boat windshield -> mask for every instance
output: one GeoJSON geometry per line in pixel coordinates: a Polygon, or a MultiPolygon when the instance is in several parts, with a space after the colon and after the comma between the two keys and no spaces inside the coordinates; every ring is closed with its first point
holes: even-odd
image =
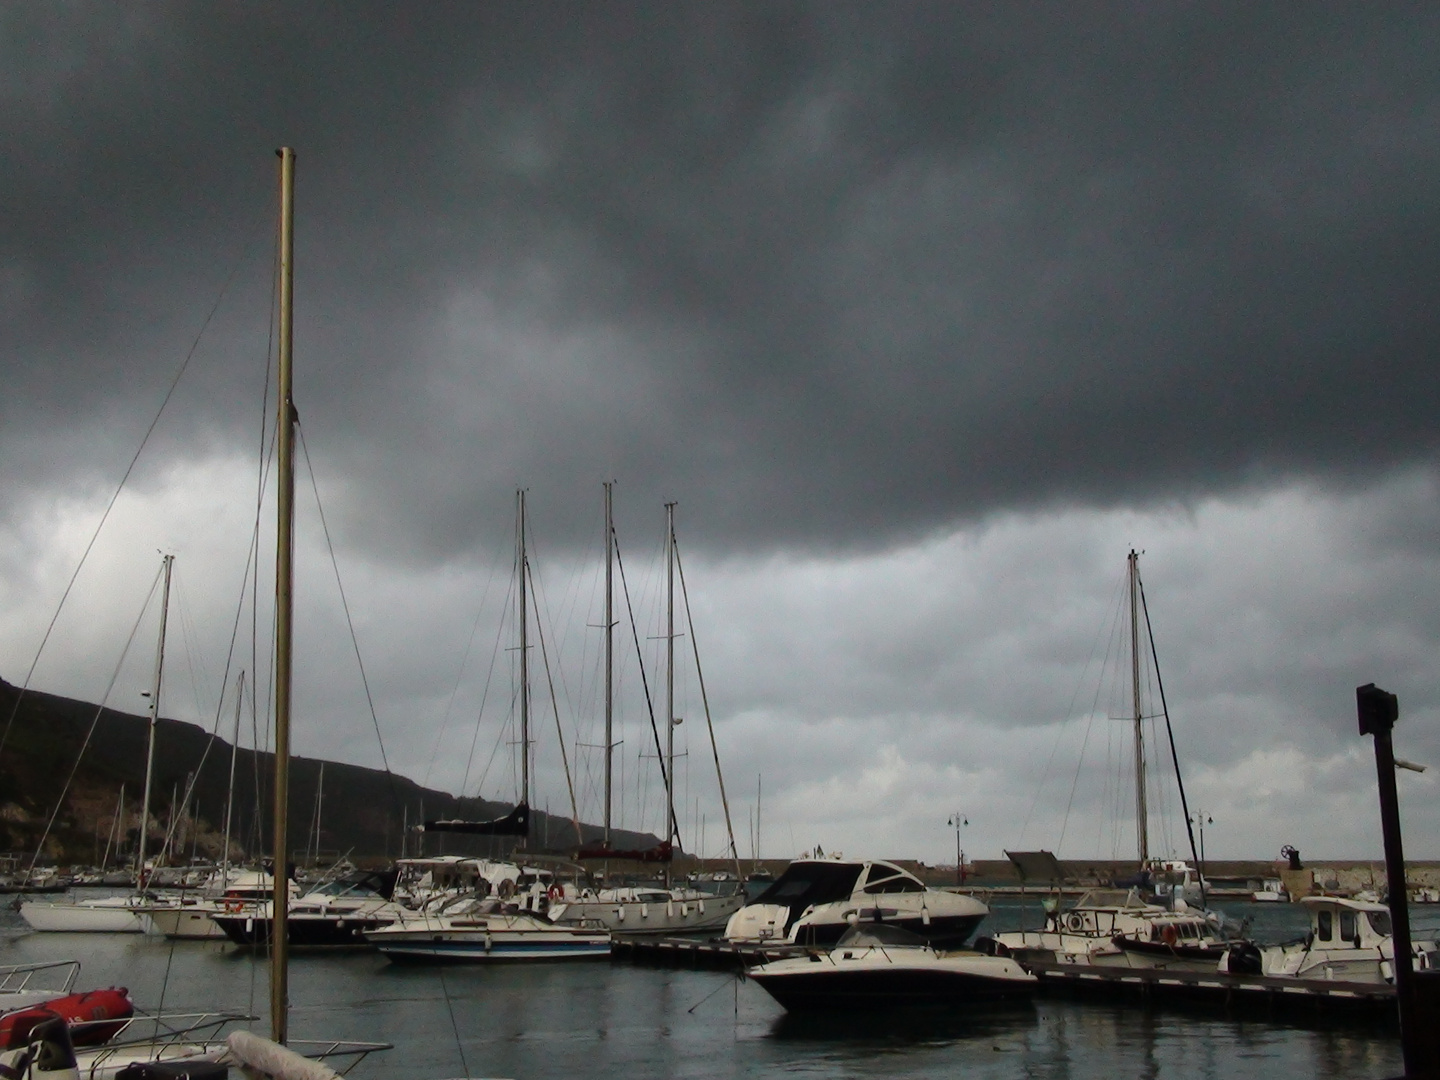
{"type": "Polygon", "coordinates": [[[834,902],[850,898],[863,865],[853,863],[797,862],[790,865],[779,878],[756,899],[753,903],[783,905],[798,911],[812,905],[834,902]]]}
{"type": "Polygon", "coordinates": [[[1387,936],[1392,934],[1391,920],[1389,912],[1381,911],[1368,911],[1367,916],[1372,928],[1377,934],[1387,936]]]}
{"type": "Polygon", "coordinates": [[[901,946],[918,947],[927,945],[926,940],[921,936],[894,924],[870,921],[853,924],[840,937],[836,943],[836,948],[859,946],[901,946]]]}

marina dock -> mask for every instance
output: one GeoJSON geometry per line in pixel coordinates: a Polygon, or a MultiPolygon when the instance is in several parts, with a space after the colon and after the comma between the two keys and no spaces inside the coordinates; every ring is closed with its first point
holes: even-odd
{"type": "MultiPolygon", "coordinates": [[[[1395,1016],[1395,991],[1393,985],[1267,976],[1120,967],[1027,960],[1021,965],[1039,978],[1042,992],[1080,999],[1104,997],[1138,1002],[1148,1006],[1200,1005],[1244,1012],[1248,1017],[1348,1016],[1395,1016]]],[[[739,970],[762,963],[806,954],[815,950],[805,946],[733,944],[717,938],[651,937],[638,935],[613,939],[612,954],[644,965],[739,970]]]]}

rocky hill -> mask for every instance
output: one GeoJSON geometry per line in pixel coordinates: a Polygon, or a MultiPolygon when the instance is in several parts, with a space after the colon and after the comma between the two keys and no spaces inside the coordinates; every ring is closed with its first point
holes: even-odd
{"type": "MultiPolygon", "coordinates": [[[[32,690],[24,693],[0,678],[0,733],[10,726],[0,751],[0,850],[30,856],[43,844],[44,859],[64,864],[97,862],[112,830],[123,784],[127,851],[135,844],[148,730],[146,718],[32,690]],[[54,814],[62,791],[66,792],[59,814],[54,814]]],[[[404,825],[428,817],[484,820],[505,814],[511,806],[421,787],[412,780],[376,769],[325,761],[321,848],[355,857],[398,857],[404,825]]],[[[231,746],[193,724],[162,718],[157,725],[149,848],[155,851],[171,827],[173,793],[185,791],[190,773],[198,773],[189,812],[177,816],[175,849],[180,862],[195,854],[217,857],[222,846],[231,746]]],[[[237,756],[232,845],[233,854],[269,852],[273,755],[242,748],[237,756]]],[[[306,852],[322,761],[314,758],[291,757],[289,846],[292,855],[306,852]]],[[[533,813],[529,849],[549,848],[561,854],[575,847],[575,829],[568,819],[533,813]]],[[[509,839],[431,834],[424,837],[425,853],[501,854],[509,849],[509,839]]],[[[621,832],[612,837],[616,848],[646,848],[658,842],[653,835],[621,832]]],[[[586,842],[600,837],[599,826],[581,825],[586,842]]],[[[406,849],[416,855],[418,838],[412,834],[406,849]]]]}

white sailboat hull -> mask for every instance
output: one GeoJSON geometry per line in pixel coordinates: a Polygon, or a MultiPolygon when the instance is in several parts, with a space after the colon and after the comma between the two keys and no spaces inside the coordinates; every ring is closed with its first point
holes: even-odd
{"type": "Polygon", "coordinates": [[[128,898],[122,898],[119,902],[89,901],[74,903],[53,903],[25,902],[20,905],[20,914],[33,931],[45,932],[142,933],[144,926],[140,913],[128,904],[128,898]]]}

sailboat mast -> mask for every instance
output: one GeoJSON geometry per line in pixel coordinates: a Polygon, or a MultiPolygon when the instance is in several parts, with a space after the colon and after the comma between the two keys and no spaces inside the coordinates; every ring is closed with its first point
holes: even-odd
{"type": "Polygon", "coordinates": [[[275,700],[273,885],[270,982],[272,1040],[283,1045],[287,1039],[288,989],[288,889],[287,856],[290,730],[292,663],[294,494],[294,424],[292,355],[293,335],[293,220],[295,152],[290,147],[279,148],[281,181],[277,455],[277,537],[275,615],[275,700]]]}
{"type": "Polygon", "coordinates": [[[528,806],[530,799],[530,750],[529,719],[530,689],[528,669],[528,635],[527,612],[528,561],[526,551],[526,509],[525,490],[517,491],[518,502],[517,523],[519,580],[518,593],[521,739],[521,803],[528,806]]]}
{"type": "MultiPolygon", "coordinates": [[[[675,775],[674,770],[674,730],[676,726],[674,708],[674,674],[675,670],[674,649],[674,559],[675,551],[674,514],[675,502],[665,503],[667,524],[666,541],[667,624],[666,629],[666,774],[668,783],[667,798],[668,827],[667,840],[672,839],[678,834],[674,804],[675,775]]],[[[667,864],[667,882],[669,869],[667,864]]]]}
{"type": "Polygon", "coordinates": [[[1128,557],[1128,575],[1130,618],[1132,693],[1136,790],[1136,819],[1138,854],[1141,869],[1149,862],[1148,845],[1148,817],[1140,669],[1138,590],[1138,555],[1132,548],[1128,557]]]}
{"type": "Polygon", "coordinates": [[[235,774],[238,754],[238,743],[240,735],[240,725],[244,693],[245,674],[243,670],[237,675],[235,716],[231,756],[230,760],[228,792],[225,807],[225,818],[221,874],[222,890],[228,883],[235,774]]]}
{"type": "Polygon", "coordinates": [[[613,631],[614,627],[613,598],[614,531],[613,526],[613,482],[604,482],[604,491],[606,564],[604,617],[605,623],[605,776],[604,799],[604,844],[608,849],[611,845],[612,811],[613,735],[613,631]]]}
{"type": "Polygon", "coordinates": [[[143,888],[145,884],[145,865],[149,811],[153,774],[153,763],[160,699],[169,601],[174,555],[163,555],[163,573],[164,577],[155,667],[150,698],[150,708],[145,778],[140,813],[139,833],[136,860],[136,888],[143,888]]]}

